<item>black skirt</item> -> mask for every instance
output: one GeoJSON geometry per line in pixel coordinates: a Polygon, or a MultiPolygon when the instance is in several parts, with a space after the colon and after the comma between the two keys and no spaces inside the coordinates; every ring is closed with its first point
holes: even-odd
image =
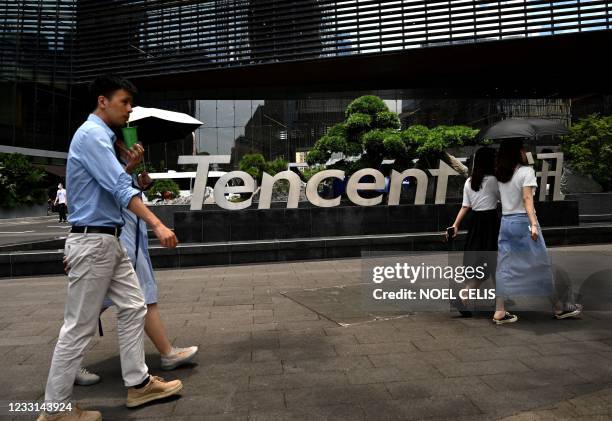
{"type": "Polygon", "coordinates": [[[488,278],[490,274],[495,274],[497,259],[498,239],[500,227],[500,217],[497,209],[483,211],[472,211],[467,233],[463,259],[464,266],[484,266],[487,275],[484,279],[488,278]]]}

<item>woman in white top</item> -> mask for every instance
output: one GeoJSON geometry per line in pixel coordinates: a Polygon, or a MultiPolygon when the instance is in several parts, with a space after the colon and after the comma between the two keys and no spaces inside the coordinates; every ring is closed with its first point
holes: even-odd
{"type": "MultiPolygon", "coordinates": [[[[464,249],[463,262],[463,267],[484,267],[485,276],[481,279],[471,279],[466,285],[466,289],[478,288],[490,275],[495,273],[497,250],[497,244],[500,222],[497,206],[499,198],[498,183],[494,175],[495,150],[488,147],[482,147],[476,152],[471,176],[467,180],[464,186],[462,207],[458,213],[453,226],[453,238],[457,235],[461,222],[471,209],[471,217],[468,222],[468,230],[464,249]]],[[[462,315],[467,316],[472,315],[465,307],[462,301],[456,301],[455,304],[462,315]]]]}
{"type": "Polygon", "coordinates": [[[578,316],[583,308],[578,304],[562,304],[557,298],[554,288],[552,272],[546,247],[535,213],[533,195],[537,182],[534,170],[528,165],[523,141],[516,139],[502,141],[497,157],[496,173],[502,206],[502,217],[498,245],[498,258],[496,276],[496,291],[497,303],[493,321],[497,324],[515,322],[519,318],[505,311],[504,304],[505,298],[512,296],[532,297],[543,296],[549,297],[554,305],[554,314],[557,319],[578,316]]]}

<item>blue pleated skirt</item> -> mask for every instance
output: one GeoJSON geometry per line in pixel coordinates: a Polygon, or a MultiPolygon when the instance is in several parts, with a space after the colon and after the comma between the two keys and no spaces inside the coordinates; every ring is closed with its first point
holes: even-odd
{"type": "Polygon", "coordinates": [[[503,297],[522,297],[551,296],[553,292],[553,278],[550,259],[547,251],[545,242],[541,232],[536,241],[532,240],[530,232],[530,224],[527,213],[502,216],[498,242],[498,252],[496,274],[496,295],[503,297]]]}

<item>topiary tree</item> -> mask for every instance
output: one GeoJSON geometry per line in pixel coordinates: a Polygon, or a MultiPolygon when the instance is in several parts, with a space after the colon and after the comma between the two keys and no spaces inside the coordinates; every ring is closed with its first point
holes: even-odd
{"type": "Polygon", "coordinates": [[[612,191],[612,173],[610,170],[610,162],[612,162],[612,116],[601,116],[593,114],[580,120],[571,126],[569,135],[562,137],[562,148],[569,167],[584,175],[589,175],[602,186],[605,191],[612,191]]]}
{"type": "MultiPolygon", "coordinates": [[[[308,154],[306,160],[309,165],[325,164],[333,153],[341,153],[346,157],[360,157],[360,161],[367,163],[371,166],[378,167],[383,159],[407,160],[409,156],[409,149],[402,146],[399,134],[400,122],[396,114],[389,110],[383,100],[375,96],[368,95],[357,98],[348,105],[345,115],[345,121],[330,128],[326,134],[316,142],[313,148],[308,154]]],[[[350,173],[352,169],[368,166],[364,165],[344,161],[334,166],[341,168],[350,173]]]]}
{"type": "Polygon", "coordinates": [[[27,157],[21,154],[8,154],[0,153],[0,207],[13,208],[22,205],[28,206],[46,203],[48,199],[45,184],[46,174],[41,170],[31,165],[27,157]]]}
{"type": "Polygon", "coordinates": [[[418,158],[420,166],[430,168],[437,164],[437,160],[441,159],[461,174],[467,177],[468,173],[467,168],[458,160],[447,152],[449,148],[475,145],[475,136],[479,131],[466,126],[440,126],[430,129],[421,125],[413,125],[402,131],[398,116],[389,110],[383,100],[375,96],[361,96],[347,106],[345,121],[330,128],[326,134],[316,142],[306,159],[309,165],[318,165],[326,163],[333,153],[342,153],[345,157],[360,156],[357,162],[342,161],[334,165],[350,174],[360,168],[371,167],[378,168],[384,159],[395,159],[394,167],[401,170],[411,167],[413,159],[418,158]]]}

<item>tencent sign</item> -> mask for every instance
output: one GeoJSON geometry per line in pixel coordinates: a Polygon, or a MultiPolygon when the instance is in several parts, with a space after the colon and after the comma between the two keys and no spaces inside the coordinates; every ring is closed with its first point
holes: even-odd
{"type": "MultiPolygon", "coordinates": [[[[214,198],[217,205],[224,209],[233,210],[245,209],[251,206],[252,198],[239,202],[229,202],[225,195],[229,193],[253,193],[255,189],[255,181],[248,173],[241,171],[232,171],[219,178],[214,187],[214,198]],[[227,186],[231,179],[240,179],[244,183],[240,186],[227,186]]],[[[359,206],[370,206],[379,205],[383,199],[383,193],[371,198],[365,198],[360,195],[360,191],[377,191],[385,188],[385,179],[381,172],[371,167],[355,172],[349,179],[346,186],[346,195],[350,201],[359,206]],[[360,181],[366,176],[371,176],[375,181],[364,183],[360,181]]],[[[201,210],[210,164],[230,164],[231,155],[214,155],[202,156],[188,155],[179,157],[178,164],[198,164],[190,210],[201,210]]],[[[288,180],[289,188],[287,208],[297,208],[302,184],[298,175],[291,171],[282,171],[273,176],[263,173],[258,209],[270,209],[273,184],[280,180],[288,180]]],[[[416,182],[416,194],[414,204],[419,205],[425,204],[428,176],[426,172],[420,169],[413,168],[400,172],[393,170],[391,174],[387,206],[399,205],[402,181],[411,176],[416,182]]],[[[547,180],[551,177],[555,178],[553,200],[561,200],[560,186],[563,161],[563,153],[537,154],[537,159],[544,159],[541,171],[536,174],[540,177],[540,201],[545,199],[547,180]],[[549,164],[547,160],[555,159],[557,163],[553,172],[549,172],[549,164]]],[[[340,204],[341,198],[325,199],[319,195],[318,188],[322,181],[330,178],[345,179],[345,171],[333,169],[319,172],[312,176],[306,186],[306,196],[309,202],[318,207],[334,207],[340,204]]],[[[460,174],[441,160],[438,169],[428,169],[429,174],[437,178],[435,204],[443,204],[446,200],[448,177],[460,174]]],[[[528,154],[529,161],[533,163],[532,156],[528,154]]]]}

